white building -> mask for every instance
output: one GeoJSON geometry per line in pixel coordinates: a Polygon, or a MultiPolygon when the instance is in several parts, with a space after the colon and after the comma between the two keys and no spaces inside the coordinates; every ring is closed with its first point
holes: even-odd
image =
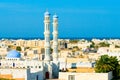
{"type": "Polygon", "coordinates": [[[118,60],[120,60],[120,48],[110,47],[102,47],[98,49],[97,53],[101,54],[99,55],[102,56],[100,55],[105,55],[117,57],[118,60]]]}
{"type": "Polygon", "coordinates": [[[59,80],[111,80],[113,78],[112,73],[113,72],[103,73],[83,73],[69,72],[59,72],[59,80]]]}

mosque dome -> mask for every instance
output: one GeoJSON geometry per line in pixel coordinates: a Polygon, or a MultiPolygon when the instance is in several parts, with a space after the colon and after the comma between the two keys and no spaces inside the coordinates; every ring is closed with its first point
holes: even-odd
{"type": "Polygon", "coordinates": [[[47,10],[44,14],[45,16],[49,16],[50,14],[47,10]]]}
{"type": "Polygon", "coordinates": [[[6,57],[9,58],[20,58],[21,56],[21,54],[15,50],[12,50],[8,52],[6,57]]]}
{"type": "Polygon", "coordinates": [[[58,16],[56,15],[54,15],[53,18],[58,18],[58,16]]]}

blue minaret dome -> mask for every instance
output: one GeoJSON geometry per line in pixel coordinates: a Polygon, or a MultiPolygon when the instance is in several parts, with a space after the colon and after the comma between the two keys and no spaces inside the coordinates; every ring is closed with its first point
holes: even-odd
{"type": "Polygon", "coordinates": [[[58,16],[56,14],[52,17],[54,18],[58,18],[58,16]]]}
{"type": "Polygon", "coordinates": [[[50,14],[47,10],[44,14],[45,16],[49,16],[50,14]]]}
{"type": "Polygon", "coordinates": [[[6,57],[9,58],[20,58],[21,56],[21,54],[15,50],[12,50],[8,52],[6,57]]]}

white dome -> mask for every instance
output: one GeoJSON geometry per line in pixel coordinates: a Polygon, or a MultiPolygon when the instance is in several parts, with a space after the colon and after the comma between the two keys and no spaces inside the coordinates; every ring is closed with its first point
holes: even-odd
{"type": "Polygon", "coordinates": [[[50,14],[47,10],[44,14],[45,16],[49,16],[50,14]]]}
{"type": "Polygon", "coordinates": [[[53,18],[58,18],[58,16],[56,15],[54,15],[53,18]]]}

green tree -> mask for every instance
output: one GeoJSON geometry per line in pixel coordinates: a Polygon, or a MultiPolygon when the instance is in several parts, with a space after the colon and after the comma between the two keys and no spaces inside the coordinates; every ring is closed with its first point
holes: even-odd
{"type": "Polygon", "coordinates": [[[70,43],[78,43],[80,41],[78,40],[70,40],[70,43]]]}
{"type": "Polygon", "coordinates": [[[90,48],[95,48],[95,44],[92,40],[91,43],[90,48]]]}
{"type": "Polygon", "coordinates": [[[21,51],[22,50],[20,46],[17,46],[16,49],[17,51],[21,51]]]}
{"type": "Polygon", "coordinates": [[[115,44],[115,48],[120,48],[120,46],[116,45],[115,44]]]}
{"type": "Polygon", "coordinates": [[[30,49],[30,47],[25,47],[25,49],[30,49]]]}
{"type": "Polygon", "coordinates": [[[120,67],[118,59],[116,57],[112,57],[111,55],[110,60],[111,65],[110,63],[110,65],[114,67],[113,74],[115,76],[119,76],[120,72],[119,74],[120,70],[120,67]]]}
{"type": "Polygon", "coordinates": [[[90,48],[93,48],[98,49],[98,45],[96,45],[92,40],[91,43],[90,48]]]}
{"type": "Polygon", "coordinates": [[[106,42],[100,42],[98,45],[101,47],[109,47],[110,44],[106,42]]]}
{"type": "Polygon", "coordinates": [[[117,76],[118,74],[118,72],[117,72],[120,67],[119,66],[118,59],[115,57],[111,57],[113,56],[109,57],[108,55],[104,55],[102,56],[101,56],[99,60],[96,61],[95,70],[97,72],[101,73],[105,73],[111,71],[113,71],[113,76],[117,76]]]}
{"type": "Polygon", "coordinates": [[[74,46],[73,49],[74,51],[78,51],[79,50],[78,46],[74,46]]]}
{"type": "Polygon", "coordinates": [[[119,76],[120,78],[120,65],[118,66],[117,66],[116,70],[117,76],[119,76]]]}
{"type": "Polygon", "coordinates": [[[8,45],[8,48],[12,48],[13,46],[12,45],[8,45]]]}
{"type": "Polygon", "coordinates": [[[100,59],[96,61],[95,70],[97,72],[101,73],[101,72],[105,73],[113,70],[114,66],[113,68],[110,64],[109,57],[108,55],[103,55],[103,57],[102,55],[100,59]]]}

